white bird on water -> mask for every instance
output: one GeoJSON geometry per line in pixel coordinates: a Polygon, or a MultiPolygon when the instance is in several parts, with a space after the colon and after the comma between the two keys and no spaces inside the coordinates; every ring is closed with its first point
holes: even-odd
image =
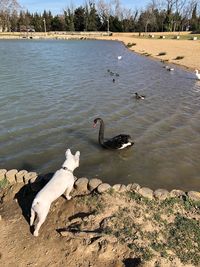
{"type": "Polygon", "coordinates": [[[165,68],[169,71],[174,71],[174,68],[172,68],[169,66],[165,66],[165,68]]]}
{"type": "Polygon", "coordinates": [[[200,74],[197,69],[196,71],[195,69],[195,74],[197,79],[200,80],[200,74]]]}
{"type": "Polygon", "coordinates": [[[121,60],[122,58],[122,56],[118,56],[118,60],[121,60]]]}

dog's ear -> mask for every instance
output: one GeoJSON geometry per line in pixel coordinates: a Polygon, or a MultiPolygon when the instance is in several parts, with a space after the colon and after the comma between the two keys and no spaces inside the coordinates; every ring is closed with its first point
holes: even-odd
{"type": "Polygon", "coordinates": [[[70,149],[67,149],[65,153],[66,158],[68,155],[71,155],[71,153],[70,149]]]}
{"type": "Polygon", "coordinates": [[[78,158],[80,157],[80,151],[78,151],[75,153],[75,157],[78,158]]]}

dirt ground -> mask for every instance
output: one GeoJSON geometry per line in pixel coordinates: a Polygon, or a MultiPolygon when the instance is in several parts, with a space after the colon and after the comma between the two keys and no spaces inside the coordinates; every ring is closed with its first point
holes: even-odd
{"type": "Polygon", "coordinates": [[[68,202],[63,196],[53,203],[47,218],[40,230],[39,237],[34,237],[29,226],[30,207],[36,193],[31,191],[28,185],[17,184],[8,189],[0,191],[1,200],[0,209],[1,218],[0,223],[0,266],[22,267],[27,266],[41,266],[98,267],[102,266],[109,267],[122,267],[143,266],[147,267],[166,266],[172,267],[181,266],[200,266],[200,222],[199,203],[194,204],[187,199],[170,199],[159,203],[145,199],[133,192],[127,192],[119,193],[112,190],[101,195],[96,193],[83,196],[75,196],[68,202]]]}

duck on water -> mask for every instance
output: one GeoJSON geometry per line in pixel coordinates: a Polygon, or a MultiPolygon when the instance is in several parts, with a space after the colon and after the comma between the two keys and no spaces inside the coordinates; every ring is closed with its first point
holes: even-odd
{"type": "Polygon", "coordinates": [[[94,124],[93,127],[97,127],[96,126],[99,121],[100,124],[98,140],[99,144],[103,147],[107,149],[116,150],[118,150],[126,148],[133,146],[134,143],[130,135],[125,134],[121,134],[109,139],[104,140],[104,122],[101,118],[97,118],[94,120],[94,124]]]}
{"type": "Polygon", "coordinates": [[[139,95],[136,91],[135,96],[135,98],[139,100],[140,99],[145,99],[145,95],[139,95]]]}

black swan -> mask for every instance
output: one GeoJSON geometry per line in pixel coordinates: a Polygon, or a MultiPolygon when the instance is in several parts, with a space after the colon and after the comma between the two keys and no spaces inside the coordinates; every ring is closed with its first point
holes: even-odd
{"type": "Polygon", "coordinates": [[[138,99],[144,99],[145,97],[145,95],[139,95],[136,91],[135,96],[135,98],[138,99]]]}
{"type": "Polygon", "coordinates": [[[116,136],[107,140],[104,140],[104,123],[102,119],[101,118],[97,118],[94,120],[94,124],[93,127],[96,127],[98,120],[100,123],[99,136],[98,138],[99,144],[105,148],[110,149],[122,149],[133,146],[134,143],[132,139],[131,141],[131,137],[130,135],[122,134],[116,136]]]}

